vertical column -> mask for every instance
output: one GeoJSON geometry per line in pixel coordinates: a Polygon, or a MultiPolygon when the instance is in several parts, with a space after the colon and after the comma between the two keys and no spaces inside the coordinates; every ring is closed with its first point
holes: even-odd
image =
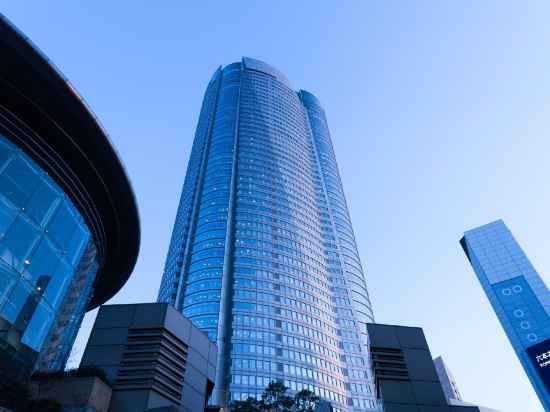
{"type": "Polygon", "coordinates": [[[217,338],[218,355],[214,390],[212,398],[215,405],[225,406],[229,404],[228,389],[228,371],[230,366],[232,319],[233,275],[233,258],[235,231],[235,216],[237,181],[239,129],[240,100],[242,81],[242,77],[239,72],[238,83],[238,89],[236,99],[233,152],[230,187],[228,215],[224,254],[224,262],[222,274],[220,305],[217,338]]]}

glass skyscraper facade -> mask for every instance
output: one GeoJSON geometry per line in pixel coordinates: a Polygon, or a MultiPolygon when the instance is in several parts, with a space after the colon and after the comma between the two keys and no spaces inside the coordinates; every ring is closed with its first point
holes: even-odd
{"type": "Polygon", "coordinates": [[[4,17],[0,15],[0,146],[0,366],[0,406],[11,407],[14,385],[27,380],[33,371],[56,371],[64,368],[85,313],[105,302],[120,289],[133,269],[139,248],[139,221],[134,196],[123,167],[106,134],[75,90],[43,54],[4,17]]]}
{"type": "Polygon", "coordinates": [[[316,97],[305,91],[294,92],[284,74],[265,63],[249,57],[215,71],[206,90],[171,240],[158,300],[172,303],[218,344],[219,356],[213,403],[223,405],[233,400],[259,396],[270,381],[281,380],[293,391],[308,389],[331,402],[337,411],[367,411],[375,408],[371,381],[366,323],[374,321],[365,280],[344,195],[324,110],[316,97]]]}
{"type": "Polygon", "coordinates": [[[550,293],[547,287],[511,233],[502,220],[499,220],[466,232],[461,240],[461,244],[494,310],[545,410],[550,411],[550,293]]]}

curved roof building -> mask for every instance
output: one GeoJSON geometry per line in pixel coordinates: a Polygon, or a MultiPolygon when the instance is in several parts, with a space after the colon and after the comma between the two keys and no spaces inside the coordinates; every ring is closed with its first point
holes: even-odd
{"type": "Polygon", "coordinates": [[[133,269],[139,251],[140,231],[136,201],[125,170],[105,131],[83,100],[67,80],[39,50],[0,14],[0,185],[0,364],[15,363],[20,378],[34,369],[62,369],[65,364],[85,312],[107,301],[123,286],[133,269]]]}

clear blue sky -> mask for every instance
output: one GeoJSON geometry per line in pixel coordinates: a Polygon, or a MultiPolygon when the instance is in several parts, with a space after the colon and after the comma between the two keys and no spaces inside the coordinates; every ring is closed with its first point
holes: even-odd
{"type": "MultiPolygon", "coordinates": [[[[173,1],[47,1],[3,0],[1,10],[45,52],[76,86],[106,127],[126,165],[138,198],[142,224],[142,250],[133,277],[111,303],[153,301],[156,296],[204,89],[216,66],[238,60],[243,54],[265,60],[286,73],[295,87],[311,91],[324,101],[377,321],[422,326],[426,332],[434,356],[442,354],[453,371],[465,399],[509,412],[534,412],[542,409],[458,244],[462,231],[503,217],[545,279],[550,271],[550,201],[549,188],[550,166],[550,4],[546,1],[305,1],[195,2],[173,1]]],[[[94,314],[88,315],[78,338],[77,353],[81,354],[94,314]]]]}

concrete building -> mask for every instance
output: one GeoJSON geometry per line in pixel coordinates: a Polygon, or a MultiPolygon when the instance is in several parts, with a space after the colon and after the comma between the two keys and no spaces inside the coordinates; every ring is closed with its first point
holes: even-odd
{"type": "Polygon", "coordinates": [[[213,389],[217,356],[217,346],[210,341],[205,333],[201,331],[169,304],[149,303],[145,304],[110,305],[101,306],[82,359],[80,367],[93,367],[102,369],[107,374],[107,380],[112,387],[112,393],[109,412],[144,412],[159,408],[174,411],[196,412],[204,410],[208,399],[213,389]]]}
{"type": "Polygon", "coordinates": [[[33,399],[38,400],[53,400],[62,405],[64,411],[77,412],[108,412],[112,391],[110,387],[98,377],[91,376],[87,377],[67,376],[62,377],[51,377],[43,379],[33,379],[29,384],[30,393],[33,399]]]}
{"type": "Polygon", "coordinates": [[[453,399],[449,401],[446,396],[439,378],[425,337],[421,328],[378,324],[368,324],[367,327],[371,344],[370,349],[376,389],[376,395],[382,412],[488,412],[492,410],[453,399]]]}

